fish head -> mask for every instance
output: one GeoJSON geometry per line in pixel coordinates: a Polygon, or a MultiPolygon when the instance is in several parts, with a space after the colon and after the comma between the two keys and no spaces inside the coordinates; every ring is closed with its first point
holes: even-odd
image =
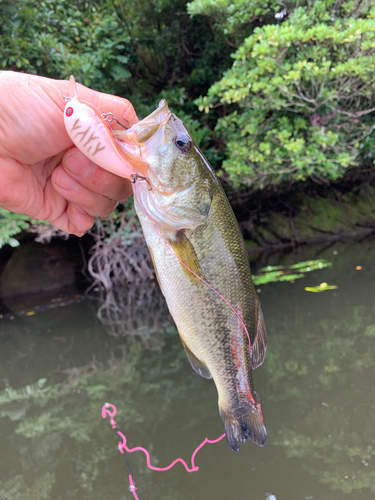
{"type": "Polygon", "coordinates": [[[128,130],[121,132],[117,134],[121,142],[121,146],[131,164],[144,164],[143,171],[147,170],[147,178],[152,188],[161,193],[170,193],[192,184],[193,180],[197,178],[202,169],[202,156],[185,124],[170,111],[167,102],[163,99],[156,110],[128,130]]]}

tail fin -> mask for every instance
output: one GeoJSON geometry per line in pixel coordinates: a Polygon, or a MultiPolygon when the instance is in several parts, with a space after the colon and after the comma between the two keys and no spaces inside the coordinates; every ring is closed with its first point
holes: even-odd
{"type": "Polygon", "coordinates": [[[258,395],[254,390],[253,395],[257,405],[252,405],[248,402],[238,405],[238,407],[227,410],[222,409],[219,404],[219,410],[223,425],[229,445],[233,451],[238,452],[240,443],[245,443],[247,439],[262,447],[266,444],[267,436],[264,420],[260,404],[260,400],[258,395]]]}

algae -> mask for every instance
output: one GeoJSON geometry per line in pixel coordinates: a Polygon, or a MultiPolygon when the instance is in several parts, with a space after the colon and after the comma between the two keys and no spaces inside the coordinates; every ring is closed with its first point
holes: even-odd
{"type": "Polygon", "coordinates": [[[375,187],[369,184],[363,184],[346,193],[332,189],[327,196],[308,194],[299,192],[292,195],[288,201],[293,209],[293,215],[284,213],[280,210],[272,210],[258,218],[258,221],[242,225],[246,228],[251,228],[248,232],[246,245],[250,252],[255,251],[261,247],[267,247],[280,245],[294,246],[307,243],[316,239],[338,235],[349,235],[362,229],[375,230],[375,187]]]}

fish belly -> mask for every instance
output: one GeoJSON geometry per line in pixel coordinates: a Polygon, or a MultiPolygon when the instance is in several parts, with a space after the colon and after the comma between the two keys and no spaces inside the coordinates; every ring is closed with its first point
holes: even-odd
{"type": "MultiPolygon", "coordinates": [[[[229,444],[234,451],[239,451],[239,444],[249,439],[262,447],[266,441],[266,432],[259,398],[253,387],[248,337],[239,319],[224,300],[183,266],[173,251],[173,243],[176,239],[176,230],[153,225],[146,214],[135,204],[153,260],[159,283],[177,327],[191,365],[201,375],[207,378],[212,377],[217,388],[219,399],[219,411],[229,444]]],[[[233,257],[233,250],[229,248],[219,224],[212,217],[205,225],[196,229],[190,237],[190,242],[195,254],[194,260],[187,253],[184,259],[188,260],[198,275],[216,289],[234,308],[241,317],[246,317],[246,325],[251,337],[256,338],[256,297],[250,293],[252,285],[250,272],[245,265],[241,267],[233,257]]],[[[241,251],[241,242],[234,241],[235,251],[241,251]]],[[[236,232],[231,236],[242,238],[236,232]]]]}

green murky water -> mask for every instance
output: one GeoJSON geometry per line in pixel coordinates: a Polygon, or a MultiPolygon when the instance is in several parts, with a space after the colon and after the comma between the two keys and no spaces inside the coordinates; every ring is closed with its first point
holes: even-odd
{"type": "MultiPolygon", "coordinates": [[[[122,500],[131,498],[124,462],[117,449],[109,424],[101,418],[101,407],[107,401],[118,405],[117,420],[130,446],[144,446],[150,450],[153,463],[162,466],[181,456],[188,460],[193,450],[206,436],[213,439],[222,433],[214,384],[197,376],[190,368],[159,291],[149,288],[137,295],[126,293],[106,297],[106,303],[87,299],[63,306],[73,296],[49,297],[39,309],[10,305],[0,322],[0,500],[122,500]],[[95,316],[100,306],[102,322],[95,316]],[[28,308],[36,314],[26,315],[28,308]],[[125,331],[128,335],[112,336],[125,331]]],[[[150,472],[146,467],[143,453],[134,453],[130,459],[140,498],[144,500],[164,499],[195,500],[323,500],[375,498],[375,436],[374,423],[375,401],[375,240],[367,240],[360,243],[341,244],[322,249],[309,249],[293,254],[264,257],[253,265],[253,270],[268,265],[292,264],[312,258],[328,259],[334,266],[309,273],[294,283],[282,282],[258,286],[268,331],[269,347],[264,365],[254,373],[255,385],[262,400],[269,439],[263,450],[248,442],[237,455],[232,452],[225,441],[207,446],[199,452],[196,461],[201,471],[188,475],[180,464],[167,473],[150,472]],[[322,293],[307,293],[305,288],[323,282],[339,287],[322,293]]]]}

